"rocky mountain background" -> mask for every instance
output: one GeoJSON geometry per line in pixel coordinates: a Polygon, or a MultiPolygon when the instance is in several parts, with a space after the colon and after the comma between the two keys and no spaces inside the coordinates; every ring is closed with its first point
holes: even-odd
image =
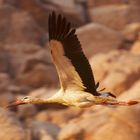
{"type": "Polygon", "coordinates": [[[9,103],[22,96],[29,95],[47,98],[56,92],[59,87],[58,77],[50,56],[50,52],[47,45],[48,41],[47,27],[48,14],[53,10],[64,15],[72,22],[73,26],[77,28],[77,33],[82,45],[84,51],[92,66],[96,81],[100,82],[100,89],[105,86],[107,91],[110,91],[116,95],[119,100],[123,100],[140,99],[140,0],[0,0],[0,107],[0,139],[3,140],[140,140],[140,105],[137,105],[129,107],[115,107],[95,106],[85,109],[80,109],[55,105],[56,106],[45,105],[41,106],[29,105],[19,106],[10,110],[2,108],[9,103]]]}

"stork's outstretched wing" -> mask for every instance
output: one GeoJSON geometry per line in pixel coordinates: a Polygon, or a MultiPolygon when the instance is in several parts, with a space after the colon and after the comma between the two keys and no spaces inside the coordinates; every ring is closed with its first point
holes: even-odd
{"type": "Polygon", "coordinates": [[[60,81],[61,87],[61,88],[65,90],[70,88],[74,88],[74,90],[81,90],[92,93],[92,94],[97,96],[99,94],[96,90],[95,80],[94,79],[90,65],[87,59],[83,53],[82,50],[81,46],[76,34],[75,33],[75,29],[72,29],[70,24],[65,18],[60,15],[56,16],[56,15],[53,11],[49,16],[48,24],[49,28],[49,45],[51,50],[51,54],[58,73],[60,81]]]}

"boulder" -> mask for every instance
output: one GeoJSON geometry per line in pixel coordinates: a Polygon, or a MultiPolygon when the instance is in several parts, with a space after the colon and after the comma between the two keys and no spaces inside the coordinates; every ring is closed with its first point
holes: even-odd
{"type": "Polygon", "coordinates": [[[51,59],[50,53],[48,49],[48,47],[44,48],[42,48],[38,45],[22,43],[16,43],[18,44],[8,45],[10,44],[5,45],[5,49],[9,52],[11,65],[11,70],[9,70],[13,72],[13,77],[12,77],[16,84],[25,87],[33,88],[37,88],[41,86],[47,85],[48,86],[56,86],[58,82],[58,79],[56,71],[51,59]]]}
{"type": "MultiPolygon", "coordinates": [[[[31,128],[32,134],[32,138],[35,138],[41,140],[46,140],[44,139],[49,140],[53,140],[57,138],[57,135],[60,130],[60,128],[56,125],[52,123],[48,122],[33,121],[32,120],[28,126],[31,128]]],[[[29,123],[28,121],[27,123],[29,123]]]]}
{"type": "Polygon", "coordinates": [[[138,80],[138,79],[140,75],[140,64],[139,62],[140,56],[138,55],[133,54],[130,52],[122,50],[122,51],[115,50],[105,54],[99,54],[94,57],[90,59],[91,66],[92,66],[96,81],[101,81],[101,87],[99,88],[105,87],[107,91],[110,91],[118,95],[124,91],[130,88],[135,81],[138,80]]]}
{"type": "Polygon", "coordinates": [[[57,85],[58,78],[56,74],[56,70],[55,72],[54,67],[48,66],[46,66],[42,64],[37,64],[39,65],[35,65],[31,70],[26,73],[20,73],[16,79],[16,83],[19,85],[24,85],[34,88],[38,88],[42,86],[52,87],[57,85]]]}
{"type": "Polygon", "coordinates": [[[135,54],[139,55],[140,53],[140,41],[136,41],[132,46],[130,51],[135,54]]]}
{"type": "MultiPolygon", "coordinates": [[[[0,20],[1,18],[0,27],[0,38],[1,44],[4,42],[8,35],[9,29],[10,19],[11,15],[15,12],[15,9],[13,7],[9,6],[5,5],[7,6],[1,6],[0,9],[0,20]]],[[[1,46],[2,48],[2,45],[1,46]]]]}
{"type": "Polygon", "coordinates": [[[0,0],[0,5],[3,5],[4,4],[4,0],[0,0]]]}
{"type": "Polygon", "coordinates": [[[86,10],[83,8],[85,8],[82,2],[77,0],[78,1],[72,0],[67,1],[63,0],[59,1],[55,0],[45,0],[46,4],[46,6],[49,4],[53,6],[56,6],[57,7],[57,11],[59,11],[65,15],[70,22],[71,20],[72,25],[76,26],[83,25],[86,21],[86,12],[85,14],[86,10]]]}
{"type": "Polygon", "coordinates": [[[73,119],[78,117],[83,113],[83,109],[77,109],[73,108],[69,107],[71,108],[61,109],[53,109],[55,110],[51,109],[46,111],[42,111],[36,115],[36,120],[41,121],[45,121],[43,122],[48,121],[49,121],[55,124],[56,124],[61,127],[67,124],[67,122],[71,121],[73,119]]]}
{"type": "Polygon", "coordinates": [[[129,42],[133,42],[137,40],[139,35],[140,29],[140,22],[136,22],[138,23],[132,23],[127,25],[122,32],[123,35],[125,39],[129,41],[129,42]]]}
{"type": "Polygon", "coordinates": [[[0,39],[2,46],[6,44],[10,44],[21,43],[28,43],[37,44],[41,45],[43,40],[44,37],[45,39],[45,35],[44,31],[39,28],[30,15],[26,12],[20,11],[17,9],[7,5],[0,7],[0,17],[1,21],[0,26],[0,30],[1,34],[0,39]]]}
{"type": "Polygon", "coordinates": [[[135,6],[125,5],[111,5],[107,6],[103,6],[91,9],[90,12],[91,20],[94,22],[102,24],[108,27],[116,30],[120,30],[124,29],[124,27],[128,24],[135,22],[139,22],[140,20],[139,14],[137,13],[140,13],[140,8],[135,6]]]}
{"type": "Polygon", "coordinates": [[[10,57],[10,64],[8,63],[4,65],[9,65],[7,66],[11,68],[8,69],[8,73],[11,73],[13,79],[15,79],[17,76],[20,70],[24,65],[24,64],[29,58],[30,57],[35,54],[39,53],[41,49],[40,46],[32,44],[24,43],[18,43],[14,44],[6,44],[3,46],[10,57]]]}
{"type": "Polygon", "coordinates": [[[34,53],[27,55],[28,54],[23,54],[23,57],[27,58],[23,61],[22,59],[20,63],[21,66],[17,68],[16,83],[18,83],[18,85],[25,85],[34,88],[38,88],[45,85],[49,87],[54,86],[56,86],[58,83],[58,78],[54,65],[53,65],[51,60],[50,55],[47,50],[48,49],[40,49],[40,50],[34,53]]]}
{"type": "Polygon", "coordinates": [[[5,3],[9,5],[12,5],[13,7],[21,9],[23,11],[28,13],[40,27],[43,27],[46,31],[47,29],[47,23],[48,13],[48,9],[47,9],[43,6],[41,5],[40,1],[32,0],[24,1],[26,0],[5,0],[5,3]]]}
{"type": "Polygon", "coordinates": [[[7,105],[15,100],[15,97],[12,93],[4,91],[2,93],[1,91],[0,98],[0,106],[2,107],[6,107],[7,105]]]}
{"type": "Polygon", "coordinates": [[[83,24],[85,23],[85,19],[81,11],[82,7],[80,5],[76,6],[74,0],[67,1],[67,2],[64,0],[59,1],[59,2],[55,0],[46,0],[42,1],[32,0],[24,1],[26,0],[6,0],[6,4],[7,2],[8,4],[23,10],[27,12],[31,15],[38,25],[47,31],[48,29],[47,24],[48,26],[48,15],[52,10],[52,9],[58,13],[62,13],[72,22],[74,26],[78,26],[83,24]]]}
{"type": "Polygon", "coordinates": [[[0,132],[0,139],[7,140],[26,140],[30,137],[28,137],[26,132],[22,126],[21,124],[13,113],[9,112],[8,111],[1,108],[0,109],[0,125],[1,123],[0,127],[1,131],[0,132]]]}
{"type": "Polygon", "coordinates": [[[24,105],[18,106],[18,110],[17,115],[21,120],[24,119],[26,119],[34,117],[37,113],[37,109],[34,105],[30,104],[28,104],[24,105]]]}
{"type": "Polygon", "coordinates": [[[12,83],[10,76],[6,73],[0,73],[0,90],[1,92],[6,91],[7,87],[12,83]]]}
{"type": "Polygon", "coordinates": [[[102,25],[94,23],[89,23],[91,24],[88,24],[79,28],[77,31],[78,36],[81,43],[83,49],[87,57],[89,58],[93,55],[97,53],[105,53],[111,50],[116,49],[120,47],[123,41],[123,36],[118,32],[108,28],[102,25]]]}
{"type": "Polygon", "coordinates": [[[9,52],[5,50],[6,49],[2,46],[0,46],[0,73],[5,73],[6,74],[7,73],[11,78],[13,75],[13,73],[11,61],[11,56],[9,52]]]}
{"type": "Polygon", "coordinates": [[[89,0],[87,1],[88,5],[89,8],[93,8],[102,6],[115,5],[127,4],[130,3],[128,2],[132,0],[116,0],[118,1],[112,0],[104,0],[106,1],[100,0],[89,0]]]}

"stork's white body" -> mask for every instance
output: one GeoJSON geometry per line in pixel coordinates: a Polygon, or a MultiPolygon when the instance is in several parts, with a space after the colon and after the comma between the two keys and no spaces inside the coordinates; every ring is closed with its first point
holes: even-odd
{"type": "Polygon", "coordinates": [[[94,96],[87,92],[74,90],[69,90],[63,91],[63,89],[60,89],[58,92],[48,99],[46,101],[51,103],[51,102],[55,103],[55,100],[57,104],[58,103],[68,106],[71,106],[83,108],[89,107],[95,105],[100,105],[109,104],[109,103],[113,104],[117,103],[117,100],[111,97],[94,96]]]}

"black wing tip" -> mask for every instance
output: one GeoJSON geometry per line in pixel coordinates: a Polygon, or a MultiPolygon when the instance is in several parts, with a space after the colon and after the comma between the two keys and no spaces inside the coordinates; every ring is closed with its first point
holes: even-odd
{"type": "Polygon", "coordinates": [[[50,12],[49,15],[49,16],[56,15],[54,10],[50,12]]]}
{"type": "Polygon", "coordinates": [[[66,37],[68,36],[75,35],[76,29],[71,27],[71,23],[65,18],[67,17],[61,16],[63,15],[59,13],[58,15],[55,11],[54,11],[50,12],[50,13],[48,17],[48,26],[49,36],[49,40],[55,39],[58,40],[62,40],[66,37]]]}

